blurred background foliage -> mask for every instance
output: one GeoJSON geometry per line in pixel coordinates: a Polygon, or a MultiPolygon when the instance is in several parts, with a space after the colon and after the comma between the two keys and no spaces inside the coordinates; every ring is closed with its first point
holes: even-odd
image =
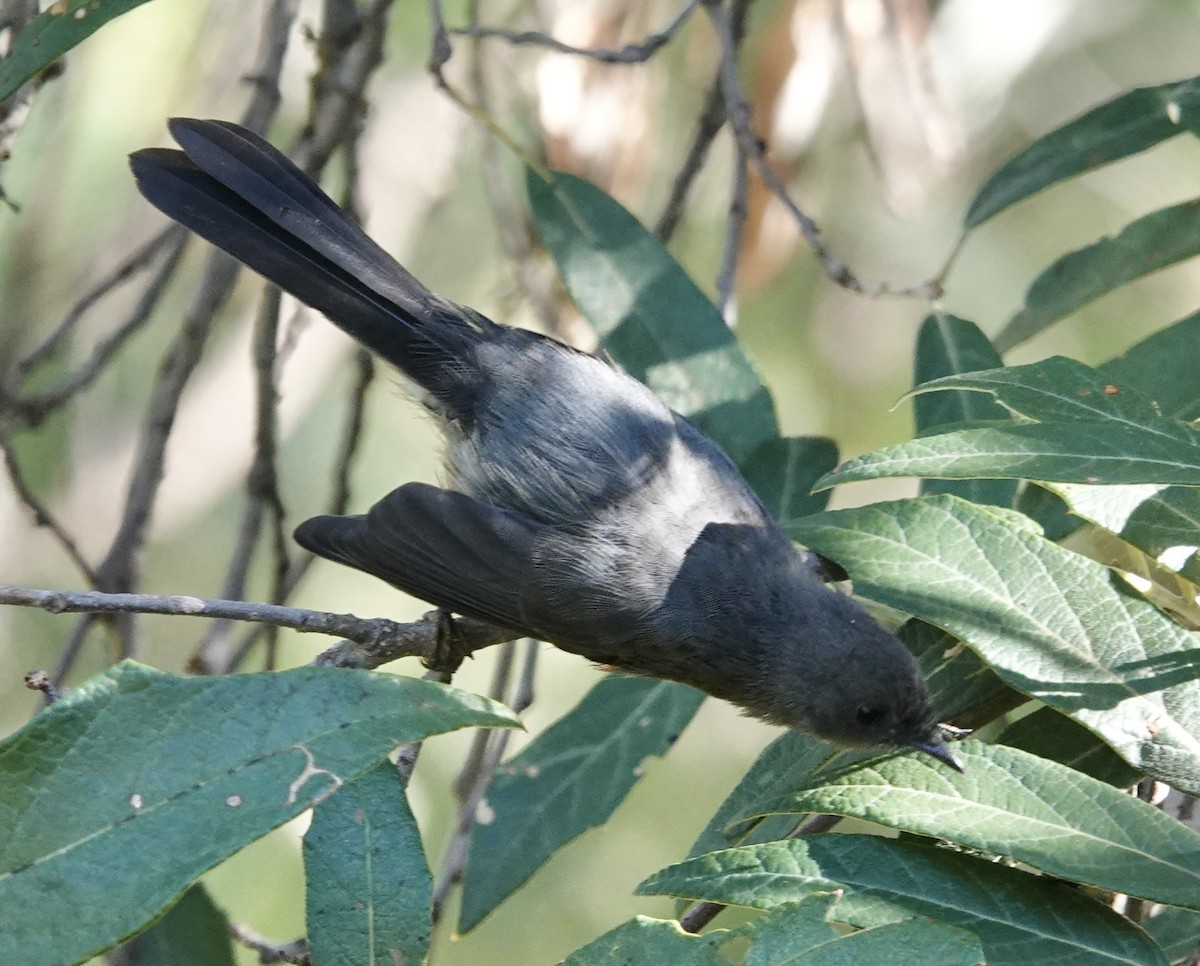
{"type": "MultiPolygon", "coordinates": [[[[742,65],[755,126],[834,251],[861,277],[907,285],[935,275],[955,248],[966,204],[991,171],[1035,137],[1117,92],[1196,74],[1200,5],[1182,0],[945,0],[760,0],[751,6],[742,65]]],[[[167,116],[237,117],[244,106],[263,4],[232,0],[155,0],[106,26],[69,56],[64,74],[42,88],[0,174],[11,209],[0,210],[0,372],[47,335],[80,297],[162,226],[162,218],[138,197],[124,159],[132,149],[164,143],[167,116]]],[[[565,305],[544,262],[528,256],[520,165],[436,87],[428,72],[430,8],[410,0],[392,9],[382,66],[369,87],[354,190],[369,231],[429,286],[505,322],[555,328],[585,346],[591,336],[565,305]]],[[[892,406],[911,383],[913,337],[928,306],[913,298],[863,298],[829,281],[780,208],[751,177],[735,300],[737,333],[774,393],[784,434],[829,434],[847,456],[909,437],[912,405],[892,406]]],[[[487,93],[487,111],[529,151],[595,181],[653,226],[690,142],[714,65],[712,32],[699,17],[645,64],[609,65],[494,39],[458,40],[446,75],[463,90],[487,93]]],[[[669,902],[630,897],[641,878],[680,857],[773,730],[710,700],[667,758],[648,763],[646,776],[608,826],[567,846],[518,894],[467,937],[440,946],[439,964],[525,964],[552,961],[633,914],[671,915],[669,902]]],[[[237,526],[254,425],[250,334],[260,283],[246,272],[182,401],[144,566],[142,591],[218,597],[237,526]]],[[[1115,231],[1139,214],[1195,196],[1200,142],[1182,137],[1016,205],[971,234],[948,277],[943,305],[993,333],[1020,307],[1028,283],[1059,254],[1115,231]]],[[[112,539],[155,371],[187,308],[204,252],[194,241],[161,307],[79,400],[11,440],[32,486],[94,561],[112,539]]],[[[323,507],[353,371],[350,341],[308,312],[290,312],[288,338],[297,340],[281,376],[282,495],[293,522],[323,507]]],[[[1010,356],[1010,364],[1061,352],[1094,364],[1194,308],[1200,294],[1195,266],[1185,263],[1101,298],[1010,356]]],[[[662,28],[679,8],[663,0],[456,0],[445,5],[446,21],[540,30],[577,47],[618,47],[662,28]]],[[[216,868],[205,880],[232,917],[280,939],[304,931],[296,822],[216,868]]],[[[351,505],[360,510],[401,481],[438,478],[434,430],[387,376],[373,386],[351,505]]],[[[37,696],[20,685],[25,670],[55,665],[73,620],[10,607],[0,614],[0,732],[9,733],[37,709],[37,696]]],[[[670,247],[708,294],[715,294],[733,175],[729,132],[720,134],[670,247]]],[[[0,487],[0,577],[5,583],[74,590],[82,578],[7,487],[0,487]]],[[[297,605],[408,620],[428,608],[359,573],[319,563],[300,589],[297,605]]],[[[454,816],[450,787],[469,738],[452,734],[428,742],[409,794],[436,864],[454,816]]],[[[268,136],[288,145],[304,123],[321,9],[316,0],[302,3],[283,74],[283,107],[268,136]]],[[[574,704],[600,673],[547,646],[526,726],[534,734],[574,704]]],[[[142,661],[180,671],[204,629],[196,621],[144,618],[142,661]]],[[[61,365],[67,371],[129,310],[137,288],[118,291],[89,314],[61,365]]],[[[838,489],[835,507],[912,494],[915,481],[880,481],[838,489]]],[[[115,656],[101,634],[89,639],[67,685],[105,668],[115,656]]],[[[494,655],[484,651],[456,677],[458,686],[485,691],[494,655]]],[[[285,634],[280,664],[306,663],[324,642],[285,634]]],[[[327,183],[336,197],[349,172],[336,161],[327,183]]],[[[265,564],[251,576],[251,598],[269,587],[265,564]]]]}

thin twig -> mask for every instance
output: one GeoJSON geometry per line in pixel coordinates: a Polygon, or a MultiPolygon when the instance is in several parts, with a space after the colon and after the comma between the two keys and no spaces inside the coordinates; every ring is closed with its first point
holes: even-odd
{"type": "Polygon", "coordinates": [[[741,251],[747,214],[747,163],[740,151],[734,159],[734,172],[721,265],[717,277],[718,307],[727,325],[732,327],[736,321],[737,310],[735,288],[739,255],[741,251]]]}
{"type": "Polygon", "coordinates": [[[177,244],[188,236],[181,225],[171,223],[135,250],[75,303],[52,333],[13,366],[13,374],[22,379],[51,359],[61,350],[89,310],[120,285],[150,266],[162,251],[171,248],[173,242],[177,244]]]}
{"type": "Polygon", "coordinates": [[[47,528],[89,584],[95,584],[95,573],[89,562],[85,559],[74,540],[51,512],[39,499],[26,479],[21,469],[11,442],[8,437],[0,432],[0,448],[3,452],[7,472],[14,491],[20,501],[33,513],[35,526],[47,528]]]}
{"type": "MultiPolygon", "coordinates": [[[[165,471],[165,453],[184,390],[201,357],[218,312],[230,294],[239,266],[223,252],[211,252],[181,329],[164,358],[152,392],[120,523],[105,557],[96,570],[98,589],[118,593],[131,591],[140,583],[140,561],[149,523],[165,471]]],[[[275,0],[268,6],[258,53],[253,94],[241,120],[246,127],[257,132],[263,131],[278,109],[280,98],[278,83],[290,29],[296,14],[297,0],[275,0]]],[[[135,626],[128,616],[114,622],[123,655],[135,651],[135,626]]]]}
{"type": "MultiPolygon", "coordinates": [[[[454,786],[460,802],[455,824],[433,886],[433,923],[435,928],[440,921],[450,894],[461,881],[465,872],[475,815],[492,778],[506,751],[512,734],[506,730],[480,730],[473,752],[454,786]]],[[[508,650],[504,667],[497,667],[490,695],[497,700],[505,701],[514,713],[520,714],[532,704],[534,690],[533,683],[540,646],[539,641],[527,640],[524,660],[515,685],[510,688],[511,661],[516,649],[508,650]]]]}
{"type": "MultiPolygon", "coordinates": [[[[375,375],[375,364],[368,350],[360,349],[355,353],[356,379],[350,393],[350,410],[334,464],[334,487],[326,512],[335,515],[345,513],[350,501],[350,471],[361,442],[365,416],[366,395],[375,375]]],[[[283,596],[285,600],[294,591],[317,558],[307,553],[295,558],[287,576],[283,596]]],[[[241,666],[249,652],[262,638],[265,629],[257,626],[245,636],[228,662],[229,670],[236,670],[241,666]]]]}
{"type": "MultiPolygon", "coordinates": [[[[727,120],[724,93],[719,69],[706,94],[696,130],[686,156],[675,176],[667,202],[655,225],[654,235],[665,244],[672,237],[682,217],[687,197],[706,160],[710,147],[727,120]]],[[[736,53],[744,39],[747,17],[752,0],[732,0],[729,16],[731,40],[736,53]]]]}
{"type": "Polygon", "coordinates": [[[261,964],[287,963],[296,966],[310,966],[311,962],[306,939],[300,938],[288,942],[280,943],[267,939],[243,924],[230,922],[229,931],[232,938],[257,954],[261,964]]]}
{"type": "MultiPolygon", "coordinates": [[[[324,666],[373,668],[401,657],[416,656],[428,661],[438,660],[444,648],[443,636],[444,618],[433,612],[412,623],[400,623],[384,618],[363,619],[354,616],[264,603],[180,596],[115,593],[92,591],[69,592],[0,585],[0,604],[41,608],[50,613],[81,613],[94,615],[149,614],[196,617],[265,623],[306,633],[320,633],[346,639],[319,655],[311,663],[324,666]]],[[[454,623],[454,650],[462,656],[521,635],[470,618],[457,618],[454,623]]]]}
{"type": "Polygon", "coordinates": [[[47,672],[43,670],[35,670],[27,673],[24,679],[26,688],[42,692],[45,705],[53,703],[61,698],[61,693],[47,672]]]}
{"type": "Polygon", "coordinates": [[[915,296],[934,302],[941,294],[941,284],[935,279],[908,286],[899,286],[860,279],[826,244],[815,221],[803,211],[791,196],[786,185],[766,157],[764,145],[753,130],[750,120],[750,110],[743,91],[737,65],[737,51],[728,14],[720,0],[702,0],[717,35],[720,46],[720,73],[728,117],[741,151],[754,165],[764,185],[784,206],[796,223],[802,235],[817,256],[826,275],[837,284],[851,291],[870,296],[892,295],[915,296]]]}
{"type": "Polygon", "coordinates": [[[674,37],[690,17],[701,0],[688,0],[662,31],[648,35],[641,43],[623,45],[619,48],[582,48],[567,44],[539,31],[513,31],[500,28],[475,25],[449,29],[448,34],[475,39],[501,39],[515,46],[529,45],[541,47],[563,54],[578,56],[610,64],[636,64],[646,62],[674,37]]]}

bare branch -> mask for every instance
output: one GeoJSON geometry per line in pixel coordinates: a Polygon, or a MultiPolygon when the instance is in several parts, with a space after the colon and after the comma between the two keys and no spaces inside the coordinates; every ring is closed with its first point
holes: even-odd
{"type": "Polygon", "coordinates": [[[14,491],[20,501],[32,511],[36,526],[48,529],[87,581],[94,585],[96,578],[91,566],[82,554],[74,540],[39,499],[25,478],[18,462],[10,440],[0,432],[0,448],[3,452],[8,475],[14,491]]]}
{"type": "MultiPolygon", "coordinates": [[[[173,243],[178,244],[187,238],[187,232],[180,225],[172,223],[135,250],[75,303],[61,322],[45,340],[14,366],[13,373],[17,379],[24,379],[34,370],[55,356],[64,346],[84,316],[107,295],[151,265],[161,252],[172,248],[173,243]]],[[[6,390],[11,394],[16,395],[16,387],[11,386],[6,390]]]]}
{"type": "MultiPolygon", "coordinates": [[[[202,354],[216,316],[232,289],[239,266],[223,252],[210,252],[202,278],[181,329],[163,361],[152,393],[119,528],[96,574],[99,588],[117,593],[132,590],[139,582],[140,559],[148,525],[165,470],[165,452],[184,390],[202,354]]],[[[277,111],[280,101],[278,85],[289,32],[296,14],[297,0],[272,0],[267,9],[256,63],[254,92],[242,119],[245,126],[261,133],[277,111]]],[[[135,649],[134,626],[128,617],[116,622],[122,653],[129,654],[135,649]]]]}
{"type": "MultiPolygon", "coordinates": [[[[701,0],[688,0],[669,24],[660,31],[649,35],[640,43],[625,45],[619,48],[580,48],[562,42],[540,31],[512,31],[500,28],[473,25],[449,30],[450,34],[475,39],[501,39],[515,46],[531,45],[541,47],[563,54],[579,56],[609,64],[634,64],[646,62],[673,38],[690,17],[701,0]]],[[[438,56],[444,56],[442,63],[449,59],[449,54],[438,50],[438,56]]],[[[444,20],[441,35],[445,37],[444,20]]]]}
{"type": "MultiPolygon", "coordinates": [[[[719,70],[706,95],[695,133],[687,154],[674,179],[668,200],[654,228],[655,236],[665,243],[670,239],[682,218],[684,206],[691,187],[703,166],[712,143],[726,122],[725,100],[719,70]]],[[[732,0],[729,16],[732,45],[735,51],[739,49],[744,38],[748,11],[753,0],[732,0]]]]}
{"type": "MultiPolygon", "coordinates": [[[[323,666],[373,668],[401,657],[416,656],[431,662],[439,660],[446,648],[442,633],[445,618],[435,611],[413,623],[400,623],[384,618],[363,619],[354,616],[262,603],[192,597],[119,593],[53,591],[0,584],[0,604],[41,608],[49,613],[122,614],[157,614],[266,623],[304,633],[318,633],[346,638],[320,655],[311,663],[323,666]]],[[[466,655],[482,648],[521,636],[468,617],[454,620],[454,653],[466,655]]]]}
{"type": "Polygon", "coordinates": [[[25,684],[28,689],[41,692],[47,705],[59,700],[61,694],[47,672],[43,670],[29,671],[25,676],[25,684]]]}
{"type": "Polygon", "coordinates": [[[257,954],[259,963],[266,964],[286,963],[295,966],[310,966],[311,962],[306,939],[300,938],[288,942],[280,943],[269,940],[254,931],[244,924],[231,923],[228,929],[232,938],[257,954]]]}
{"type": "Polygon", "coordinates": [[[738,261],[741,250],[748,211],[747,202],[747,164],[745,158],[739,151],[734,161],[734,169],[726,230],[721,263],[717,278],[718,307],[727,324],[733,326],[736,321],[737,310],[735,289],[738,261]]]}
{"type": "Polygon", "coordinates": [[[914,296],[933,301],[940,297],[941,285],[936,279],[909,286],[898,286],[860,279],[826,244],[816,223],[792,198],[786,185],[766,157],[764,146],[752,128],[749,107],[743,91],[737,65],[737,50],[728,14],[720,0],[702,0],[720,42],[720,74],[727,114],[741,151],[754,166],[765,186],[784,206],[796,223],[802,235],[817,256],[827,276],[841,287],[869,296],[896,295],[914,296]]]}

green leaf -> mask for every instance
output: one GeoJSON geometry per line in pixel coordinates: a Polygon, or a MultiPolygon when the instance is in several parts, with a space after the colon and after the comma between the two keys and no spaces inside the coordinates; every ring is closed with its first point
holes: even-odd
{"type": "Polygon", "coordinates": [[[1196,366],[1194,358],[1195,348],[1200,342],[1200,313],[1195,313],[1157,332],[1097,368],[1097,372],[1106,383],[1133,388],[1154,401],[1157,410],[1165,416],[1189,421],[1200,418],[1200,367],[1196,366]]]}
{"type": "Polygon", "coordinates": [[[1182,421],[1161,417],[1152,402],[1132,387],[1111,383],[1101,373],[1073,360],[1055,356],[1034,364],[953,375],[930,381],[913,392],[918,396],[949,390],[991,394],[1007,410],[1029,422],[986,422],[890,446],[849,461],[816,483],[821,488],[852,480],[905,475],[1020,478],[1048,481],[1113,484],[1126,483],[1163,483],[1200,484],[1200,432],[1182,421]]]}
{"type": "Polygon", "coordinates": [[[761,445],[741,466],[746,479],[772,515],[786,530],[793,520],[823,510],[830,499],[827,493],[813,494],[812,488],[816,481],[836,465],[838,457],[836,443],[824,437],[777,437],[761,445]]]}
{"type": "Polygon", "coordinates": [[[1009,206],[1051,185],[1147,149],[1197,124],[1197,110],[1200,97],[1200,80],[1189,80],[1137,89],[1125,93],[1093,109],[1042,137],[1001,167],[983,187],[971,204],[964,220],[964,228],[973,228],[1009,206]]]}
{"type": "Polygon", "coordinates": [[[685,933],[676,921],[660,920],[639,916],[606,933],[561,961],[561,966],[728,966],[728,962],[715,951],[715,946],[722,937],[721,933],[698,936],[685,933]]]}
{"type": "Polygon", "coordinates": [[[1026,341],[1055,322],[1095,299],[1129,282],[1200,253],[1200,201],[1192,200],[1153,212],[1130,223],[1118,234],[1069,253],[1059,259],[1034,280],[1027,293],[1024,306],[994,338],[995,347],[1003,353],[1026,341]]]}
{"type": "Polygon", "coordinates": [[[1102,565],[1066,550],[1013,521],[1014,514],[979,507],[948,495],[825,513],[809,518],[804,528],[803,542],[842,564],[854,576],[856,592],[940,626],[975,649],[1010,686],[1068,714],[1109,743],[1133,767],[1190,793],[1200,792],[1200,658],[1195,638],[1151,605],[1125,590],[1102,565]]]}
{"type": "Polygon", "coordinates": [[[148,0],[65,0],[52,4],[23,30],[7,55],[0,62],[0,101],[7,100],[24,84],[108,22],[143,4],[148,0]]]}
{"type": "Polygon", "coordinates": [[[985,962],[979,939],[964,930],[922,918],[912,918],[870,927],[845,935],[839,934],[825,920],[830,902],[828,897],[817,897],[794,905],[786,905],[757,921],[749,932],[755,941],[746,957],[744,966],[920,966],[976,966],[985,962]]]}
{"type": "Polygon", "coordinates": [[[1165,966],[1163,955],[1147,935],[1123,917],[1063,883],[911,840],[889,840],[867,835],[824,834],[816,837],[742,847],[691,859],[655,874],[638,886],[639,894],[663,894],[764,909],[842,888],[846,891],[833,910],[839,920],[863,927],[920,915],[978,935],[989,966],[1028,966],[1032,963],[1060,966],[1165,966]]]}
{"type": "Polygon", "coordinates": [[[953,375],[933,380],[913,390],[916,395],[958,390],[991,395],[1005,409],[1023,418],[1043,422],[1109,421],[1152,431],[1160,431],[1180,425],[1178,420],[1164,419],[1151,401],[1134,387],[1116,384],[1096,370],[1070,358],[1055,356],[1027,365],[997,368],[953,375]]]}
{"type": "Polygon", "coordinates": [[[1143,926],[1152,938],[1158,943],[1172,963],[1200,954],[1200,914],[1190,910],[1175,908],[1165,908],[1144,922],[1143,926]]]}
{"type": "MultiPolygon", "coordinates": [[[[870,752],[842,749],[798,731],[786,731],[770,743],[723,802],[687,854],[693,856],[735,845],[772,841],[785,837],[798,823],[794,816],[775,815],[748,822],[744,818],[754,805],[765,800],[779,798],[813,783],[814,777],[876,756],[870,752]]],[[[970,719],[972,725],[980,724],[1017,702],[1005,700],[1005,696],[1014,694],[974,653],[940,629],[913,619],[900,628],[899,637],[917,658],[929,686],[932,705],[940,720],[956,720],[965,713],[982,713],[978,720],[970,719]]]]}
{"type": "Polygon", "coordinates": [[[1070,508],[1057,494],[1052,492],[1042,484],[1027,482],[1019,492],[1015,508],[1021,513],[1033,520],[1040,528],[1044,536],[1053,541],[1058,542],[1079,530],[1085,522],[1070,512],[1070,508]]]}
{"type": "Polygon", "coordinates": [[[740,821],[756,802],[782,795],[805,786],[811,775],[833,762],[865,757],[862,753],[840,751],[829,743],[797,731],[787,731],[772,741],[763,751],[724,801],[690,849],[688,857],[728,848],[735,844],[749,844],[782,839],[797,825],[796,818],[789,816],[775,816],[752,822],[740,821]]]}
{"type": "MultiPolygon", "coordinates": [[[[1004,362],[981,330],[972,322],[941,312],[932,314],[925,319],[918,335],[913,385],[918,386],[943,376],[1002,367],[1004,362]]],[[[966,422],[1007,419],[1007,413],[995,402],[975,392],[952,391],[917,395],[913,401],[917,435],[927,435],[938,427],[966,422]]],[[[948,481],[940,480],[922,480],[921,494],[951,493],[978,503],[1012,506],[1017,484],[1007,481],[995,480],[948,481]]]]}
{"type": "Polygon", "coordinates": [[[588,829],[606,821],[641,777],[647,757],[664,754],[697,711],[704,694],[683,685],[647,679],[613,676],[599,682],[574,709],[497,770],[477,810],[469,848],[459,920],[459,932],[467,932],[530,877],[557,849],[588,829]]]}
{"type": "Polygon", "coordinates": [[[355,966],[366,963],[424,963],[431,933],[431,879],[417,826],[409,808],[403,782],[392,763],[385,761],[341,789],[338,794],[316,806],[303,845],[306,882],[306,924],[311,959],[322,966],[355,966]]]}
{"type": "Polygon", "coordinates": [[[1168,568],[1193,581],[1200,581],[1200,561],[1196,552],[1200,545],[1200,488],[1148,484],[1120,486],[1095,486],[1065,483],[1046,483],[1047,487],[1060,496],[1075,514],[1107,529],[1168,568]]]}
{"type": "Polygon", "coordinates": [[[55,966],[77,962],[108,948],[159,914],[205,871],[245,845],[325,798],[384,758],[395,746],[461,727],[516,724],[510,711],[488,700],[433,683],[386,674],[317,667],[215,678],[182,678],[125,661],[71,693],[0,744],[0,814],[5,817],[6,835],[0,837],[0,962],[55,966]]]}
{"type": "Polygon", "coordinates": [[[128,957],[118,960],[130,966],[235,966],[227,916],[214,904],[204,887],[198,884],[189,888],[166,915],[145,932],[134,938],[123,950],[128,957]]]}
{"type": "Polygon", "coordinates": [[[772,399],[715,306],[696,286],[663,245],[617,202],[587,180],[557,172],[547,179],[529,168],[526,183],[535,227],[573,300],[599,334],[602,347],[628,372],[653,389],[672,409],[692,420],[739,464],[764,443],[779,435],[772,399]]]}
{"type": "Polygon", "coordinates": [[[996,739],[997,742],[1061,764],[1118,788],[1127,788],[1138,780],[1139,774],[1118,756],[1109,746],[1090,731],[1070,718],[1049,707],[1041,707],[1005,728],[996,739]]]}
{"type": "Polygon", "coordinates": [[[913,618],[900,627],[899,637],[917,659],[929,687],[932,709],[939,720],[954,722],[966,727],[978,727],[1007,710],[1018,705],[1021,699],[971,650],[946,631],[913,618]]]}
{"type": "Polygon", "coordinates": [[[959,845],[1009,857],[1057,877],[1161,902],[1200,910],[1200,835],[1157,808],[1110,785],[1018,749],[968,740],[954,746],[965,770],[961,775],[918,753],[876,759],[826,776],[817,776],[810,787],[776,801],[759,803],[752,814],[820,812],[857,818],[920,835],[947,838],[959,845]]]}
{"type": "Polygon", "coordinates": [[[816,484],[823,489],[844,483],[879,478],[917,476],[951,479],[996,478],[1098,484],[1139,484],[1152,482],[1200,486],[1200,433],[1182,424],[1161,427],[1153,436],[1140,427],[1097,421],[1068,423],[1023,423],[1004,428],[983,427],[953,431],[882,448],[847,461],[816,484]]]}

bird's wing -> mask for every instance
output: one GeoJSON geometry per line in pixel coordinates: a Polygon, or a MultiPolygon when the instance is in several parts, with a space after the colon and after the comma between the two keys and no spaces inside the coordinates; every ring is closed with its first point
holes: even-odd
{"type": "Polygon", "coordinates": [[[459,614],[468,615],[541,638],[547,633],[538,620],[541,578],[532,560],[543,526],[521,515],[486,503],[467,495],[413,482],[396,489],[373,506],[367,515],[315,517],[302,523],[294,536],[303,547],[322,556],[372,574],[412,595],[459,614]]]}

